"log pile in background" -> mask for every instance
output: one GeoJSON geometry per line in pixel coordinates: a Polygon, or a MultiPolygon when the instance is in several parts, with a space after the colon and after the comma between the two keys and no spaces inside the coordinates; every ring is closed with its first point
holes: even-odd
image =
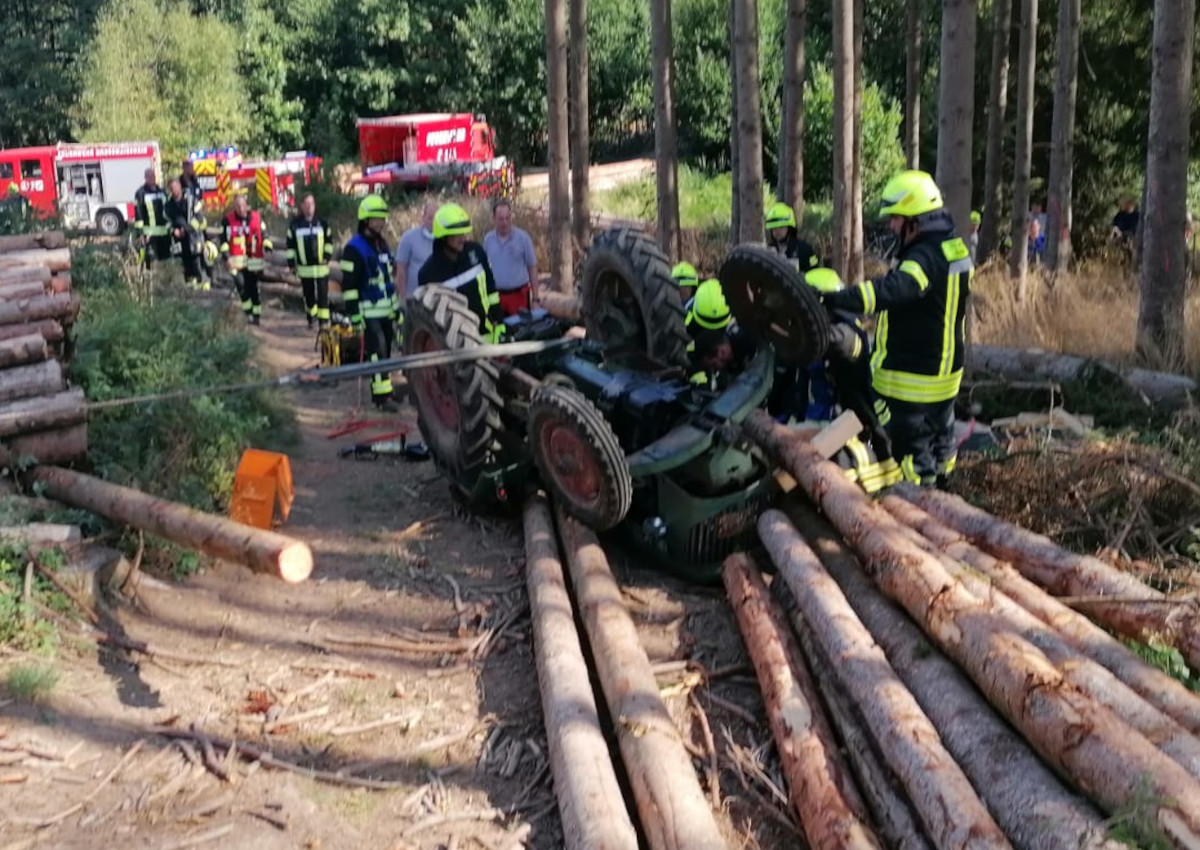
{"type": "Polygon", "coordinates": [[[62,362],[69,351],[67,335],[79,312],[79,298],[71,292],[71,258],[65,236],[60,230],[0,237],[0,443],[14,458],[36,457],[40,462],[57,463],[78,459],[87,452],[86,404],[81,390],[67,388],[62,362]]]}

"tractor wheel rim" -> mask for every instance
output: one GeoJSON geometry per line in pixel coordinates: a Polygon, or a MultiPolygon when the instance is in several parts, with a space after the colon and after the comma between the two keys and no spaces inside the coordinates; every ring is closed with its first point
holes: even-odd
{"type": "MultiPolygon", "coordinates": [[[[460,419],[460,406],[455,390],[454,374],[447,365],[430,368],[413,370],[409,378],[414,387],[420,403],[432,412],[439,425],[450,431],[457,431],[460,419]]],[[[447,350],[445,346],[428,331],[420,330],[414,334],[414,350],[421,353],[447,350]]]]}
{"type": "Polygon", "coordinates": [[[575,429],[567,425],[555,422],[548,425],[541,430],[541,444],[542,452],[558,485],[575,501],[584,506],[591,507],[600,501],[602,473],[592,449],[575,429]]]}

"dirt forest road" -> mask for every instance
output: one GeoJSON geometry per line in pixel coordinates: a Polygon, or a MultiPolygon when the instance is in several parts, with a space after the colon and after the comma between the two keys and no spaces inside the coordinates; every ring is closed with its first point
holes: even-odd
{"type": "MultiPolygon", "coordinates": [[[[430,463],[342,459],[338,452],[355,438],[327,439],[366,398],[366,386],[350,384],[293,394],[302,437],[290,454],[297,498],[285,531],[310,543],[318,564],[310,581],[293,587],[224,563],[179,583],[142,581],[135,605],[117,605],[114,628],[157,651],[153,656],[107,651],[65,638],[56,663],[62,679],[42,705],[0,700],[0,850],[222,846],[226,850],[369,848],[554,848],[562,846],[533,661],[519,524],[463,515],[430,463]],[[302,767],[292,773],[230,756],[222,743],[233,738],[302,767]],[[381,790],[340,786],[304,775],[312,768],[338,775],[334,779],[386,783],[381,790]],[[154,728],[204,731],[217,745],[172,741],[154,728]]],[[[696,746],[698,770],[709,762],[696,712],[707,710],[721,760],[720,818],[733,847],[797,846],[769,783],[755,777],[768,735],[731,613],[717,590],[692,587],[618,563],[619,577],[674,716],[696,746]],[[683,660],[690,659],[719,674],[706,680],[683,660]]],[[[280,372],[314,364],[313,340],[301,317],[268,307],[259,335],[263,359],[280,372]]],[[[408,406],[392,419],[412,425],[416,413],[408,406]]],[[[3,664],[22,662],[9,651],[3,664]]]]}

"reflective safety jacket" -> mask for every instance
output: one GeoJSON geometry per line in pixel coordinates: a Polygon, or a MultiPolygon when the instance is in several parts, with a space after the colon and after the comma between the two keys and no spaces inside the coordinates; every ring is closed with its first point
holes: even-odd
{"type": "Polygon", "coordinates": [[[393,278],[393,263],[391,251],[386,241],[381,236],[370,239],[362,233],[357,233],[343,249],[341,261],[343,299],[346,312],[354,323],[367,319],[394,319],[398,317],[398,305],[393,278]]]}
{"type": "Polygon", "coordinates": [[[333,246],[330,240],[331,232],[327,223],[318,216],[310,220],[296,215],[289,224],[286,249],[288,265],[300,278],[323,278],[329,275],[328,261],[332,258],[333,246]]]}
{"type": "Polygon", "coordinates": [[[770,247],[789,261],[802,275],[810,270],[819,266],[819,260],[814,250],[810,244],[799,236],[795,227],[789,227],[787,236],[782,243],[772,243],[770,247]]]}
{"type": "Polygon", "coordinates": [[[184,196],[188,201],[188,207],[190,215],[189,226],[194,233],[202,234],[207,225],[207,221],[204,204],[203,191],[198,179],[194,177],[190,179],[181,174],[179,178],[183,191],[184,196]]]}
{"type": "Polygon", "coordinates": [[[150,237],[167,235],[169,231],[169,222],[165,209],[169,195],[160,187],[148,187],[143,185],[135,192],[135,219],[134,228],[139,234],[150,237]]]}
{"type": "Polygon", "coordinates": [[[874,388],[881,396],[916,403],[938,403],[958,396],[964,360],[964,321],[974,270],[965,241],[955,234],[948,214],[935,217],[915,240],[900,250],[898,266],[885,276],[863,282],[854,288],[823,296],[825,305],[855,313],[877,316],[875,347],[871,362],[874,388]]]}
{"type": "Polygon", "coordinates": [[[465,242],[461,251],[452,259],[445,250],[435,239],[434,251],[418,273],[418,285],[439,284],[459,292],[466,297],[472,310],[480,317],[480,329],[485,342],[499,342],[504,334],[503,314],[499,306],[499,296],[485,251],[480,244],[472,241],[465,242]]]}
{"type": "Polygon", "coordinates": [[[245,219],[239,218],[235,212],[229,213],[224,220],[220,251],[229,257],[231,268],[235,270],[262,271],[265,267],[264,250],[273,250],[272,242],[263,236],[261,217],[257,211],[250,211],[245,219]]]}

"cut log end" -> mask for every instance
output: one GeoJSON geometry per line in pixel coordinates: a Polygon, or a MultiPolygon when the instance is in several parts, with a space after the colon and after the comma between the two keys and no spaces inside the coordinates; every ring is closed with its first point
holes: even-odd
{"type": "Polygon", "coordinates": [[[304,542],[295,542],[285,547],[280,553],[278,560],[278,572],[281,579],[288,583],[299,583],[308,579],[312,572],[314,561],[310,547],[304,542]]]}

